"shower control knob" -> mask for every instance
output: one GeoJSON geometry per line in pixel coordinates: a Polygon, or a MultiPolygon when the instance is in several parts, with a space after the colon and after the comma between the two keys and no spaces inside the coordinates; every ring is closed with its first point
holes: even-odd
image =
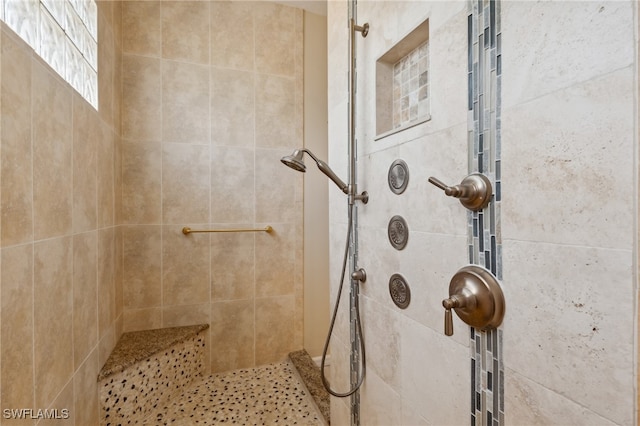
{"type": "Polygon", "coordinates": [[[502,322],[505,310],[504,295],[497,280],[489,270],[476,265],[469,265],[460,269],[451,279],[449,289],[449,298],[443,300],[442,304],[445,309],[444,333],[448,336],[453,335],[453,326],[452,309],[467,324],[480,330],[492,329],[498,327],[502,322]]]}
{"type": "Polygon", "coordinates": [[[434,177],[429,177],[429,182],[443,190],[447,196],[451,196],[460,199],[461,204],[465,207],[473,211],[479,211],[487,207],[490,201],[492,193],[492,188],[490,180],[484,175],[480,173],[473,173],[464,178],[459,185],[452,186],[448,186],[438,179],[434,177]]]}
{"type": "Polygon", "coordinates": [[[359,268],[359,269],[351,273],[351,278],[356,281],[361,281],[359,282],[363,283],[366,281],[367,275],[366,277],[366,272],[363,268],[359,268]]]}

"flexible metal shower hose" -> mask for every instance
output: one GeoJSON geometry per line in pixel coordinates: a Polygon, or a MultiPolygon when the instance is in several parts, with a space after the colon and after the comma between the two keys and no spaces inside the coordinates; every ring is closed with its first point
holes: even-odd
{"type": "Polygon", "coordinates": [[[357,333],[359,338],[361,350],[361,368],[359,382],[351,389],[347,393],[342,393],[332,390],[326,378],[325,373],[325,361],[339,306],[345,277],[347,260],[351,238],[351,233],[353,225],[353,204],[350,203],[348,213],[348,227],[340,282],[337,296],[331,320],[322,355],[321,364],[321,376],[322,382],[325,388],[331,395],[342,398],[350,396],[356,392],[361,386],[364,380],[366,369],[366,364],[365,347],[360,318],[359,301],[357,297],[355,300],[355,305],[357,328],[357,333]]]}

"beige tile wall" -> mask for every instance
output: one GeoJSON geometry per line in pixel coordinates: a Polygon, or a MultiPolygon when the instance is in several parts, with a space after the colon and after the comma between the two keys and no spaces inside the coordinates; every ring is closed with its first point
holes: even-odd
{"type": "Polygon", "coordinates": [[[252,366],[281,359],[289,352],[302,347],[302,175],[285,168],[278,159],[302,144],[302,10],[265,2],[181,1],[129,1],[123,3],[122,204],[124,267],[124,330],[132,330],[210,322],[211,370],[219,371],[252,366]],[[181,232],[183,225],[198,229],[232,227],[262,227],[268,224],[274,227],[274,233],[194,234],[185,237],[181,232]]]}
{"type": "MultiPolygon", "coordinates": [[[[0,90],[0,225],[2,231],[0,241],[0,298],[2,306],[0,317],[0,405],[1,409],[46,408],[69,409],[70,418],[55,424],[97,425],[97,374],[122,330],[121,232],[117,227],[121,180],[118,173],[120,149],[120,32],[121,4],[117,2],[99,2],[99,113],[88,104],[5,25],[1,23],[0,90]]],[[[31,420],[17,421],[2,418],[2,425],[33,424],[31,420]]]]}

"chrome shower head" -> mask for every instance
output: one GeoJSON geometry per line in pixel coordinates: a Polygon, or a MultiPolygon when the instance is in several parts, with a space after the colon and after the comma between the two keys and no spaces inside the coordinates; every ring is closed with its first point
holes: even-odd
{"type": "Polygon", "coordinates": [[[313,153],[308,150],[303,148],[304,149],[297,149],[290,155],[281,158],[281,162],[291,168],[298,171],[305,172],[306,168],[302,158],[305,151],[315,161],[319,169],[337,185],[345,194],[348,193],[348,187],[331,169],[325,162],[317,158],[313,153]]]}
{"type": "Polygon", "coordinates": [[[303,157],[304,150],[295,150],[292,155],[286,156],[281,158],[281,162],[294,170],[302,172],[306,172],[306,166],[303,161],[302,157],[303,157]]]}

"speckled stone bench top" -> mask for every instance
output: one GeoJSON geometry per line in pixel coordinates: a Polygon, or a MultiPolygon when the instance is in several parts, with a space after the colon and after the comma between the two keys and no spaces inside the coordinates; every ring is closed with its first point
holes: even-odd
{"type": "Polygon", "coordinates": [[[289,353],[288,357],[294,365],[315,402],[318,408],[328,424],[330,424],[330,399],[328,391],[324,387],[321,380],[320,370],[306,350],[302,350],[289,353]]]}
{"type": "Polygon", "coordinates": [[[154,354],[159,352],[196,335],[200,332],[209,328],[209,324],[200,324],[198,325],[177,327],[128,332],[123,334],[98,375],[98,381],[102,380],[116,373],[121,372],[129,366],[146,359],[154,354]]]}

